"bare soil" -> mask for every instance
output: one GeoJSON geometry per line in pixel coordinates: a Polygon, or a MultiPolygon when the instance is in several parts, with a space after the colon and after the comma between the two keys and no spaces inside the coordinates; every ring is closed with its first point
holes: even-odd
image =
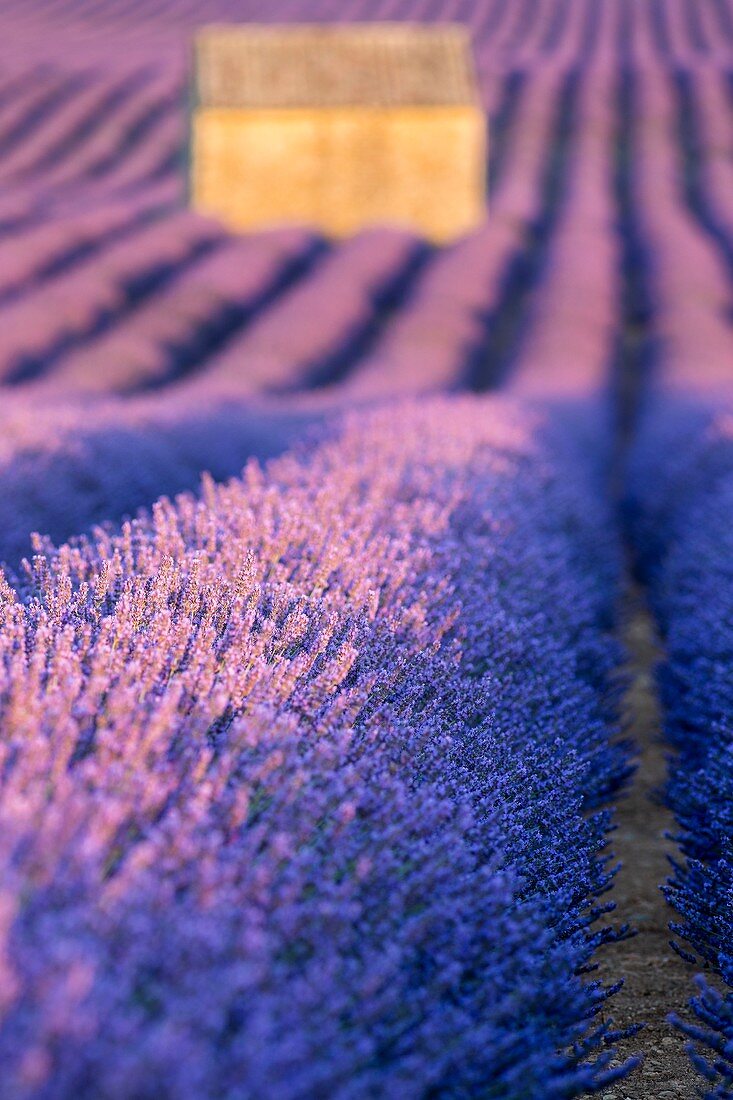
{"type": "Polygon", "coordinates": [[[664,783],[666,769],[665,748],[661,740],[661,720],[653,673],[660,656],[651,618],[638,591],[630,592],[625,610],[624,640],[629,654],[630,685],[624,703],[626,724],[640,751],[637,773],[626,797],[619,804],[612,841],[614,853],[622,862],[613,893],[617,906],[614,922],[627,922],[638,930],[636,937],[602,949],[599,956],[601,978],[608,983],[624,978],[624,988],[609,1001],[607,1014],[619,1029],[643,1022],[646,1026],[639,1034],[619,1044],[620,1054],[643,1053],[643,1063],[627,1078],[600,1094],[606,1100],[690,1100],[699,1094],[701,1079],[694,1071],[684,1050],[685,1038],[665,1019],[671,1010],[685,1016],[685,1007],[694,990],[692,969],[670,949],[668,923],[673,915],[658,886],[669,875],[668,854],[674,853],[674,845],[663,836],[674,829],[674,818],[655,796],[664,783]]]}

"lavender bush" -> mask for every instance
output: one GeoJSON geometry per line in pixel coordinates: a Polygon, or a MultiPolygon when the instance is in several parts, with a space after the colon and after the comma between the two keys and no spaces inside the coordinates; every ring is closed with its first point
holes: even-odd
{"type": "Polygon", "coordinates": [[[618,655],[605,635],[618,564],[592,461],[577,461],[585,432],[604,430],[601,413],[587,408],[554,421],[511,401],[453,399],[351,418],[333,439],[222,486],[205,483],[202,498],[160,499],[149,516],[57,549],[43,545],[13,585],[4,581],[2,647],[3,792],[0,804],[4,893],[2,1076],[4,1093],[30,1097],[399,1095],[572,1096],[616,1075],[598,1049],[608,1028],[592,1024],[606,991],[579,976],[605,933],[592,931],[595,900],[609,885],[605,805],[627,772],[626,750],[614,741],[609,677],[618,655]]]}

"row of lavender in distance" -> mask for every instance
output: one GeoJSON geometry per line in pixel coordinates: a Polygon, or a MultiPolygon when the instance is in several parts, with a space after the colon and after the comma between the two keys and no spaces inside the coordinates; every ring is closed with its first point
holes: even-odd
{"type": "Polygon", "coordinates": [[[32,562],[2,586],[0,647],[2,908],[0,1079],[5,1096],[44,1097],[408,1096],[572,1097],[616,1078],[608,1063],[609,1026],[593,1022],[608,993],[582,973],[607,933],[593,928],[613,871],[605,848],[610,802],[628,771],[627,749],[615,738],[615,704],[610,684],[618,656],[608,634],[618,575],[616,544],[601,493],[606,412],[588,403],[549,415],[507,399],[454,397],[352,416],[319,443],[219,487],[207,480],[200,498],[160,499],[150,515],[56,550],[39,542],[32,562]]]}
{"type": "MultiPolygon", "coordinates": [[[[242,239],[222,237],[213,223],[184,214],[124,218],[124,206],[100,208],[99,217],[78,218],[80,247],[67,246],[54,221],[16,235],[5,244],[5,294],[0,296],[0,378],[30,396],[57,401],[73,393],[131,392],[175,384],[179,396],[195,400],[327,387],[310,405],[379,399],[391,394],[474,386],[481,389],[500,381],[494,354],[506,341],[504,318],[515,314],[519,273],[535,262],[531,227],[549,218],[546,175],[567,82],[551,70],[524,81],[495,194],[491,227],[435,254],[398,230],[373,231],[330,250],[305,232],[285,231],[242,239]]],[[[574,150],[597,142],[596,104],[602,90],[589,80],[578,104],[574,150]]],[[[596,184],[596,160],[575,154],[565,186],[589,192],[596,184]],[[586,179],[585,160],[594,165],[592,180],[586,179]]],[[[610,238],[610,221],[583,214],[583,230],[610,238]]]]}
{"type": "MultiPolygon", "coordinates": [[[[382,284],[363,298],[359,267],[337,249],[320,282],[281,303],[263,273],[261,288],[243,272],[241,287],[235,276],[238,262],[248,266],[247,252],[199,219],[169,213],[175,199],[183,144],[183,49],[171,26],[166,30],[176,50],[162,53],[156,66],[140,59],[120,73],[102,68],[101,26],[123,15],[110,5],[91,6],[86,18],[97,42],[86,64],[71,46],[62,66],[38,65],[24,76],[11,70],[0,90],[0,142],[7,141],[7,178],[0,199],[0,218],[9,235],[2,243],[0,373],[2,380],[98,391],[103,376],[122,391],[161,385],[193,369],[203,384],[228,391],[288,388],[349,376],[351,396],[359,399],[384,390],[385,380],[407,392],[456,386],[473,373],[482,386],[491,382],[491,368],[481,364],[483,350],[515,306],[506,286],[532,266],[535,236],[548,217],[548,183],[559,144],[561,90],[570,64],[601,70],[616,60],[622,40],[629,56],[662,71],[654,22],[643,13],[616,13],[607,5],[576,3],[564,13],[547,8],[547,25],[575,29],[564,48],[535,51],[546,36],[540,27],[505,37],[490,12],[476,13],[449,5],[394,4],[393,16],[471,17],[478,55],[502,64],[486,68],[484,94],[506,95],[508,105],[506,133],[500,134],[491,228],[425,265],[393,269],[386,236],[383,273],[387,300],[394,302],[391,277],[396,279],[399,310],[382,309],[382,284]],[[331,299],[328,268],[338,281],[342,264],[345,278],[355,277],[358,292],[353,301],[344,284],[343,328],[327,326],[319,343],[308,324],[314,297],[324,311],[331,299]],[[125,167],[143,153],[149,161],[161,142],[156,128],[162,117],[173,119],[181,132],[166,154],[171,164],[161,174],[126,178],[125,167]],[[110,128],[117,134],[119,160],[113,173],[100,169],[100,144],[110,128]],[[260,289],[269,307],[250,337],[251,302],[261,303],[260,289]],[[59,142],[52,172],[43,155],[49,133],[59,142]],[[207,340],[213,328],[215,355],[208,364],[207,340]],[[89,367],[107,355],[106,373],[89,367]],[[165,309],[172,315],[170,324],[155,315],[165,309]],[[68,239],[78,226],[79,242],[68,239]]],[[[572,146],[586,142],[595,87],[581,87],[572,146]]],[[[50,27],[78,17],[73,5],[44,12],[50,27]]],[[[148,13],[166,29],[165,5],[148,13]]],[[[207,5],[192,5],[186,18],[206,15],[207,5]]],[[[257,4],[240,15],[257,18],[257,4]]],[[[280,15],[297,17],[298,4],[280,15]]],[[[720,101],[710,109],[722,116],[720,101]]]]}

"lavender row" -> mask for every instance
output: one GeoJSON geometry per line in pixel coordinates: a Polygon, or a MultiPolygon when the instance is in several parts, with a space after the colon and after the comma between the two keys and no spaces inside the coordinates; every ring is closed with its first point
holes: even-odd
{"type": "Polygon", "coordinates": [[[638,555],[664,642],[666,659],[660,675],[666,735],[675,751],[665,795],[677,821],[681,856],[664,890],[677,915],[671,925],[674,947],[688,962],[708,973],[691,1005],[698,1023],[680,1022],[681,1028],[693,1042],[689,1048],[695,1065],[709,1082],[706,1097],[723,1100],[733,1092],[733,965],[730,954],[733,925],[731,862],[733,855],[733,789],[730,670],[733,653],[733,605],[731,517],[733,506],[733,402],[657,394],[655,408],[642,422],[631,474],[629,506],[638,555]]]}
{"type": "Polygon", "coordinates": [[[152,515],[57,551],[42,546],[18,582],[3,587],[0,675],[4,777],[0,855],[8,891],[3,909],[1,1072],[4,1092],[21,1097],[226,1096],[500,1095],[506,1097],[570,1097],[614,1079],[594,1017],[606,996],[597,983],[577,977],[606,935],[592,929],[598,898],[609,885],[606,805],[627,773],[626,751],[613,738],[615,708],[608,684],[617,656],[607,636],[618,565],[610,518],[601,501],[602,446],[589,461],[587,440],[608,438],[604,413],[588,405],[553,415],[494,398],[425,402],[350,420],[315,449],[246,471],[243,480],[155,506],[152,515]]]}
{"type": "MultiPolygon", "coordinates": [[[[649,70],[634,82],[633,107],[638,118],[634,148],[635,188],[653,325],[646,383],[629,473],[627,511],[639,568],[646,582],[665,647],[665,662],[659,674],[667,737],[675,751],[665,795],[678,823],[681,855],[664,890],[677,915],[671,926],[676,950],[691,964],[706,969],[708,977],[691,1003],[697,1022],[677,1021],[689,1040],[692,1060],[707,1082],[707,1098],[725,1100],[733,1089],[733,975],[729,951],[733,920],[730,872],[733,837],[730,814],[732,790],[729,664],[733,655],[730,514],[733,498],[733,374],[730,363],[729,283],[721,251],[686,190],[674,87],[661,73],[649,70]]],[[[714,200],[713,176],[721,170],[706,163],[708,153],[701,162],[704,192],[714,200]]]]}
{"type": "Polygon", "coordinates": [[[607,390],[618,323],[618,244],[614,224],[615,214],[611,184],[614,137],[613,93],[614,71],[612,55],[599,53],[596,65],[584,75],[573,122],[574,134],[556,219],[547,244],[547,252],[524,322],[510,375],[504,383],[513,393],[554,400],[607,390]]]}

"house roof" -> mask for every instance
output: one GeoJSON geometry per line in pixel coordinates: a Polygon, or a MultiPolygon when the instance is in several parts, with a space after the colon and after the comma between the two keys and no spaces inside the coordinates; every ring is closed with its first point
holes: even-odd
{"type": "Polygon", "coordinates": [[[240,108],[367,106],[395,107],[475,104],[478,100],[470,45],[467,31],[458,24],[363,23],[359,24],[261,25],[256,24],[214,25],[200,28],[195,41],[195,95],[200,106],[240,108]]]}

